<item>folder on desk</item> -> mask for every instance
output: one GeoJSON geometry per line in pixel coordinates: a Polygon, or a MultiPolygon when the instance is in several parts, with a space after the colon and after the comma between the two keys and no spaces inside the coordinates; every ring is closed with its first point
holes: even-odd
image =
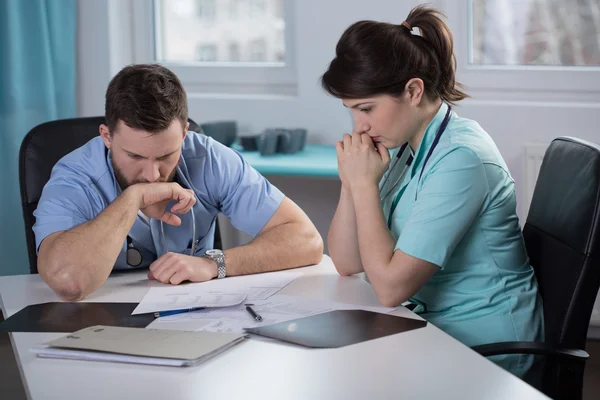
{"type": "Polygon", "coordinates": [[[144,328],[155,320],[153,315],[130,315],[139,303],[73,302],[51,302],[39,304],[29,305],[19,311],[0,323],[0,332],[62,332],[67,333],[72,332],[95,325],[103,325],[144,328]]]}
{"type": "Polygon", "coordinates": [[[52,358],[144,364],[170,366],[193,366],[201,363],[221,353],[242,341],[247,335],[207,332],[196,332],[150,329],[117,327],[109,326],[93,326],[70,334],[47,343],[45,347],[36,347],[31,350],[40,357],[52,358]]]}
{"type": "Polygon", "coordinates": [[[428,321],[407,318],[364,310],[336,310],[311,316],[265,326],[259,326],[245,329],[247,332],[313,348],[336,348],[425,327],[428,321]]]}

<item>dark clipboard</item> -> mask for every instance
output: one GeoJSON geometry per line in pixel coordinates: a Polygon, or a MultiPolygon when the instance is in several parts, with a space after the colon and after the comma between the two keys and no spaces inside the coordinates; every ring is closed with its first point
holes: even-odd
{"type": "Polygon", "coordinates": [[[362,310],[336,310],[324,313],[271,325],[246,328],[247,332],[288,342],[312,348],[337,348],[425,327],[428,321],[412,319],[386,314],[362,310]]]}
{"type": "Polygon", "coordinates": [[[145,327],[154,320],[153,314],[131,315],[138,303],[104,303],[82,302],[50,302],[27,306],[0,323],[0,332],[61,332],[68,333],[96,325],[103,325],[127,327],[145,327]]]}

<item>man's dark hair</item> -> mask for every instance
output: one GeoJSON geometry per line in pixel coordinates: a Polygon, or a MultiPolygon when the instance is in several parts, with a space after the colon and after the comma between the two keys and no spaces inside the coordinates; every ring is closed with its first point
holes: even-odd
{"type": "Polygon", "coordinates": [[[178,78],[172,71],[158,64],[139,64],[125,67],[118,74],[113,77],[108,86],[105,98],[105,118],[111,135],[113,134],[120,119],[130,128],[142,130],[152,133],[157,133],[166,129],[170,126],[174,119],[179,119],[184,127],[188,119],[187,97],[183,86],[178,78]]]}

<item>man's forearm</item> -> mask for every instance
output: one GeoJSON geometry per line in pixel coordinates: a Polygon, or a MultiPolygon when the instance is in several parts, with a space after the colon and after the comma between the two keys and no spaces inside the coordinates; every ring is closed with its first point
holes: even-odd
{"type": "Polygon", "coordinates": [[[320,262],[323,254],[323,240],[312,224],[308,224],[300,222],[292,222],[274,227],[260,234],[248,244],[224,251],[227,268],[227,275],[241,275],[280,270],[316,264],[320,262]]]}
{"type": "Polygon", "coordinates": [[[328,235],[328,249],[337,270],[342,275],[352,275],[363,271],[363,267],[360,258],[360,250],[359,252],[355,210],[352,198],[351,192],[342,186],[339,203],[330,227],[328,235]]]}
{"type": "Polygon", "coordinates": [[[63,299],[74,301],[81,299],[103,284],[109,275],[120,252],[124,241],[135,220],[139,206],[139,199],[134,191],[128,189],[94,219],[69,230],[61,233],[50,243],[42,243],[38,262],[40,273],[49,286],[63,299]]]}

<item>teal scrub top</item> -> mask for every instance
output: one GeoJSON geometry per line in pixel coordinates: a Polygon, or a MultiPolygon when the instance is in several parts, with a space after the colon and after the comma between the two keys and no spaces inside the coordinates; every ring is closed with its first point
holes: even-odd
{"type": "MultiPolygon", "coordinates": [[[[449,107],[444,102],[428,127],[410,165],[403,178],[398,181],[408,155],[408,149],[395,166],[391,163],[379,186],[383,196],[398,182],[391,194],[382,200],[384,214],[396,243],[395,249],[436,265],[440,268],[410,300],[418,305],[414,311],[467,346],[506,341],[543,341],[543,310],[533,269],[529,262],[517,216],[514,182],[500,153],[490,136],[474,121],[460,117],[452,111],[449,122],[419,178],[426,157],[449,107]],[[398,203],[390,218],[390,210],[395,198],[398,203]]],[[[532,357],[516,355],[492,359],[520,377],[530,366],[532,357]]],[[[399,149],[391,151],[392,161],[399,149]]]]}

